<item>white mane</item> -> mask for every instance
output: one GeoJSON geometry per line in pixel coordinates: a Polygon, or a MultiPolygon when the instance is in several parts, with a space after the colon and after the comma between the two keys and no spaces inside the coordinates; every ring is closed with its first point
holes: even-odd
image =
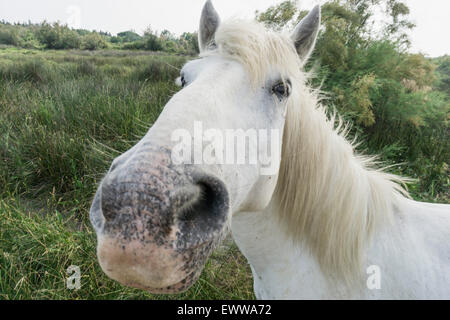
{"type": "Polygon", "coordinates": [[[375,229],[390,221],[395,209],[397,199],[401,194],[407,196],[407,192],[400,186],[406,180],[397,176],[385,173],[380,169],[374,169],[374,159],[356,155],[353,144],[346,140],[341,119],[336,126],[334,117],[328,119],[324,107],[320,105],[317,93],[306,86],[306,76],[301,70],[302,64],[289,37],[267,30],[256,22],[230,21],[221,24],[215,36],[216,47],[202,55],[218,54],[239,60],[247,69],[255,85],[264,80],[271,68],[276,68],[283,76],[291,80],[293,88],[289,103],[284,132],[282,158],[277,186],[271,204],[288,234],[294,241],[304,243],[317,258],[323,270],[329,275],[333,274],[350,281],[361,269],[362,252],[375,229]]]}

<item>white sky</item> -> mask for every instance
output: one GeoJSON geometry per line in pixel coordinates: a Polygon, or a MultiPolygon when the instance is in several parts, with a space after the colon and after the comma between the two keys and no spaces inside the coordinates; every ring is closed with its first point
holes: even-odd
{"type": "MultiPolygon", "coordinates": [[[[114,34],[132,29],[141,34],[149,25],[155,30],[167,29],[177,34],[187,31],[197,31],[201,10],[205,0],[82,0],[0,0],[0,18],[10,22],[26,21],[39,22],[46,20],[50,22],[59,21],[67,23],[71,26],[94,30],[108,31],[114,34]]],[[[413,46],[411,51],[424,53],[432,57],[450,54],[450,0],[405,0],[411,10],[411,19],[418,25],[410,34],[413,46]]],[[[213,3],[223,20],[230,17],[242,17],[253,18],[255,10],[264,10],[271,5],[281,2],[283,0],[213,0],[213,3]]],[[[301,9],[308,9],[326,0],[300,0],[301,9]]]]}

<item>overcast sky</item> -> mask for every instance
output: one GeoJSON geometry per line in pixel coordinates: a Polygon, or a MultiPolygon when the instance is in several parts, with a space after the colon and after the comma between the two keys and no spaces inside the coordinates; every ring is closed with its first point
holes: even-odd
{"type": "MultiPolygon", "coordinates": [[[[131,29],[141,34],[150,25],[155,30],[167,29],[177,34],[187,31],[193,31],[197,30],[202,6],[206,0],[44,0],[0,0],[0,18],[10,22],[26,21],[39,22],[46,20],[50,22],[59,21],[66,23],[73,27],[94,30],[108,31],[114,34],[131,29]]],[[[411,10],[411,19],[417,26],[410,34],[413,46],[411,51],[424,53],[432,57],[450,54],[450,0],[405,0],[411,10]]],[[[213,0],[214,5],[223,19],[230,17],[244,17],[253,18],[255,10],[263,10],[274,4],[281,2],[283,0],[213,0]]],[[[299,0],[302,9],[311,9],[315,4],[324,2],[324,0],[299,0]]]]}

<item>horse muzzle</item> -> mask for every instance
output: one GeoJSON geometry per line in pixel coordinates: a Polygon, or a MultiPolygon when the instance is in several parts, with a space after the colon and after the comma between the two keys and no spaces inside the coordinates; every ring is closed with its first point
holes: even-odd
{"type": "Polygon", "coordinates": [[[98,242],[97,251],[99,262],[104,272],[111,278],[125,285],[147,290],[153,293],[177,293],[187,290],[198,279],[208,257],[227,232],[229,215],[229,197],[225,186],[221,180],[215,177],[192,169],[186,166],[171,166],[168,153],[160,151],[134,157],[125,163],[110,170],[98,189],[90,211],[91,221],[97,233],[98,242]]]}

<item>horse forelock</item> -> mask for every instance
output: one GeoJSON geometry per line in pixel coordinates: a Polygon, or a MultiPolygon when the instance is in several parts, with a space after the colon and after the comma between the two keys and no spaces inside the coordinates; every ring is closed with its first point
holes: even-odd
{"type": "Polygon", "coordinates": [[[215,55],[219,55],[239,61],[246,69],[254,86],[258,86],[264,82],[268,73],[275,70],[284,78],[296,78],[300,80],[303,76],[301,69],[302,63],[297,55],[296,50],[292,41],[287,35],[282,34],[266,29],[262,24],[252,21],[234,19],[224,22],[219,27],[215,36],[215,46],[210,50],[202,53],[202,56],[215,55]]]}

